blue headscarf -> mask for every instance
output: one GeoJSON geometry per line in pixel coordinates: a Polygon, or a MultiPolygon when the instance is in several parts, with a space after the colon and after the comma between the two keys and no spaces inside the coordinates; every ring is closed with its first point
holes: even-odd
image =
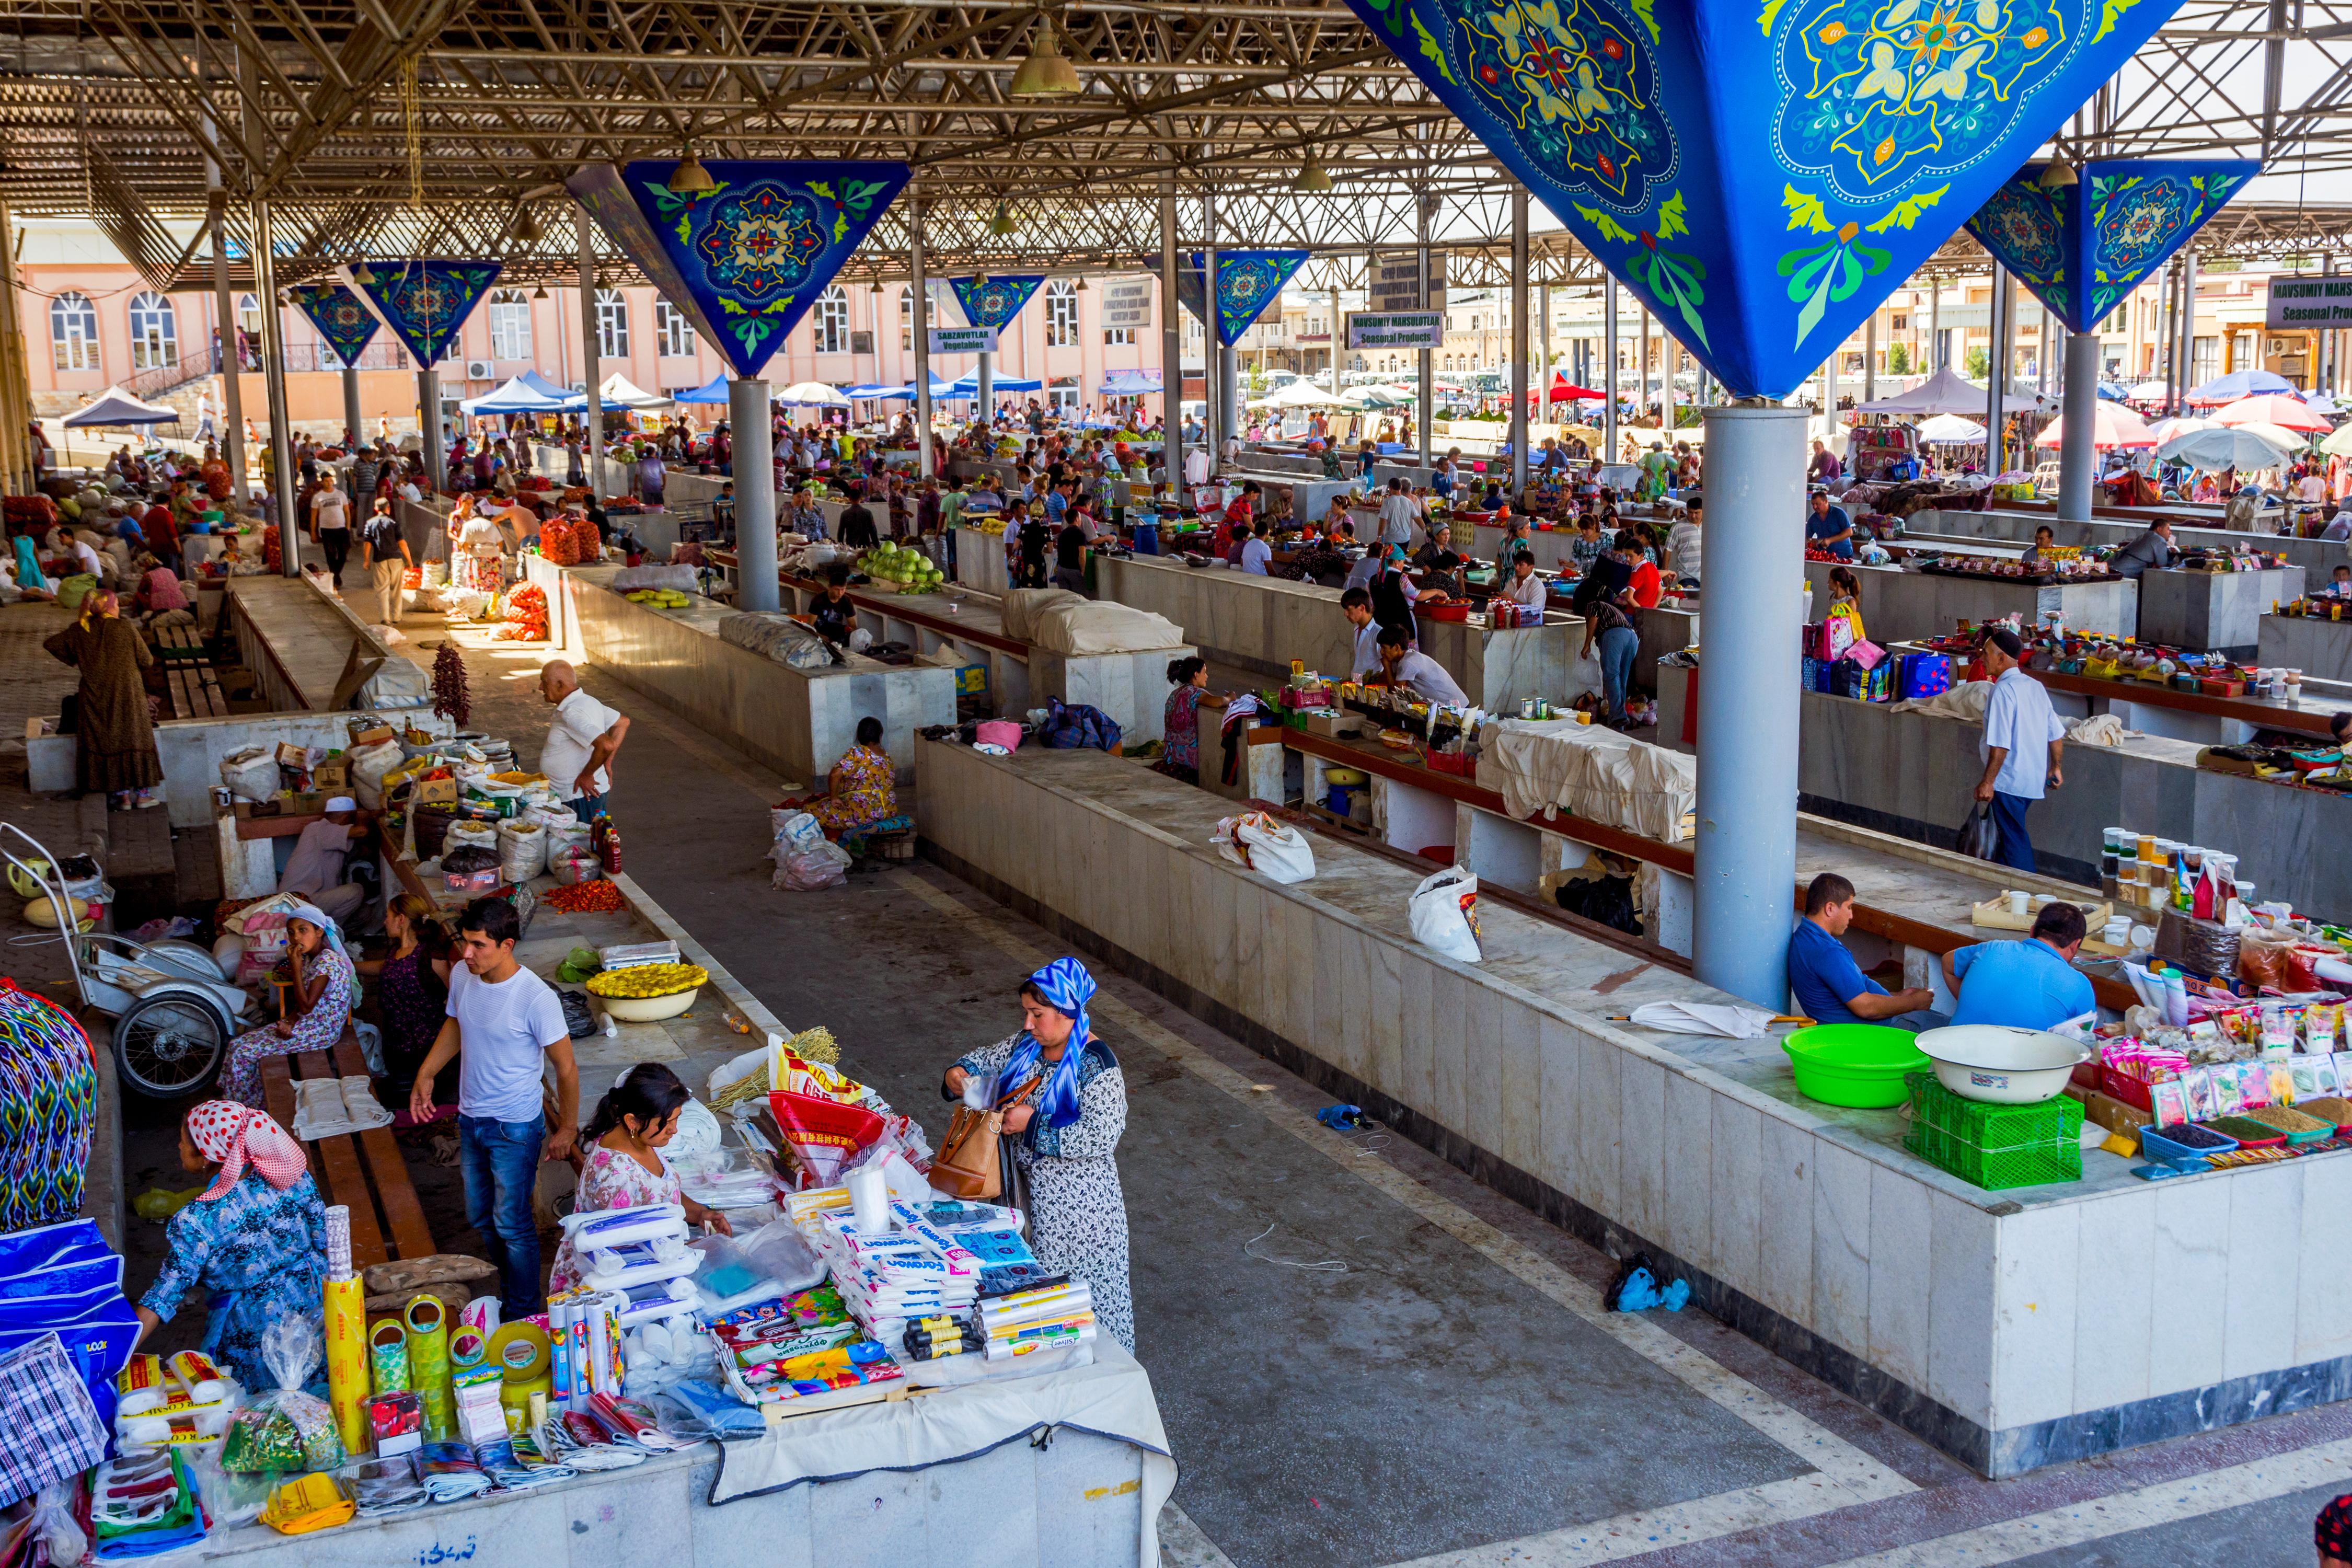
{"type": "Polygon", "coordinates": [[[1091,1030],[1087,1005],[1098,988],[1087,970],[1075,958],[1065,956],[1038,970],[1028,979],[1048,1004],[1072,1019],[1073,1025],[1066,1047],[1057,1063],[1043,1064],[1043,1044],[1025,1028],[1017,1038],[999,1080],[1004,1086],[1021,1085],[1041,1068],[1045,1076],[1037,1108],[1041,1122],[1060,1128],[1077,1121],[1082,1112],[1079,1068],[1091,1030]]]}

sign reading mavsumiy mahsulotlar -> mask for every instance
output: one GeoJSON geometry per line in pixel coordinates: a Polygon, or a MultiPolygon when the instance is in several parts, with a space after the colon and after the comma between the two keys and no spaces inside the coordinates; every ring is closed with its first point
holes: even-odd
{"type": "Polygon", "coordinates": [[[1384,349],[1416,350],[1443,348],[1446,322],[1443,311],[1412,312],[1349,312],[1347,316],[1347,347],[1350,349],[1384,349]]]}
{"type": "Polygon", "coordinates": [[[2352,276],[2326,276],[2318,277],[2273,277],[2269,281],[2265,325],[2272,330],[2323,330],[2352,328],[2352,276]]]}

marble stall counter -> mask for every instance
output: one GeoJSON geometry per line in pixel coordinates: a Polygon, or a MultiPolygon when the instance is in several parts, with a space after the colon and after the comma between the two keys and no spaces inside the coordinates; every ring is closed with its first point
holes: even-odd
{"type": "Polygon", "coordinates": [[[1293,513],[1300,521],[1321,522],[1336,499],[1354,493],[1354,480],[1323,479],[1318,460],[1312,476],[1284,472],[1227,470],[1222,480],[1232,492],[1245,481],[1256,481],[1268,496],[1286,492],[1291,499],[1293,513]]]}
{"type": "MultiPolygon", "coordinates": [[[[1572,543],[1579,535],[1574,529],[1533,529],[1524,542],[1538,570],[1558,574],[1573,573],[1572,543]]],[[[1483,561],[1498,563],[1504,534],[1502,529],[1482,525],[1472,525],[1473,537],[1465,551],[1483,561]]],[[[1455,549],[1466,548],[1460,537],[1462,526],[1455,524],[1455,549]]]]}
{"type": "MultiPolygon", "coordinates": [[[[1914,513],[1905,525],[1927,532],[2031,543],[2037,527],[2051,526],[2055,542],[2063,546],[2116,545],[2128,542],[2147,531],[2148,522],[2137,520],[2095,520],[2086,524],[2060,521],[2053,512],[2007,510],[1963,511],[1935,510],[1914,513]]],[[[2175,522],[2173,544],[2182,550],[2197,547],[2231,549],[2250,545],[2305,569],[2313,582],[2326,583],[2336,564],[2352,563],[2352,543],[2256,532],[2231,531],[2218,526],[2175,522]]]]}
{"type": "Polygon", "coordinates": [[[2259,618],[2259,662],[2262,666],[2300,669],[2310,679],[2337,682],[2352,681],[2352,621],[2336,622],[2306,617],[2263,614],[2259,618]]]}
{"type": "Polygon", "coordinates": [[[1591,1239],[1611,1235],[1691,1280],[1700,1307],[1979,1468],[1995,1476],[2319,1403],[2352,1387],[2352,1265],[2322,1216],[2352,1204],[2352,1154],[2330,1153],[2273,1167],[2143,1184],[2114,1155],[2086,1151],[2083,1183],[1985,1193],[1903,1153],[1899,1111],[1839,1111],[1797,1099],[1776,1038],[1738,1042],[1657,1034],[1614,1020],[1650,1000],[1722,1000],[1688,976],[1497,903],[1482,909],[1483,963],[1445,960],[1410,937],[1405,901],[1421,871],[1326,836],[1315,837],[1316,877],[1284,887],[1218,858],[1209,837],[1232,803],[1099,753],[1024,750],[1004,759],[925,742],[917,772],[925,848],[952,870],[1506,1193],[1591,1239]],[[1036,856],[1040,835],[1070,847],[1066,855],[1036,856]]]}
{"type": "MultiPolygon", "coordinates": [[[[1880,644],[1949,635],[1961,620],[1976,624],[2020,613],[2030,626],[2054,616],[2070,628],[2122,637],[2135,635],[2137,626],[2137,585],[2128,581],[2043,586],[2018,581],[1916,573],[1894,566],[1850,565],[1862,588],[1859,607],[1870,639],[1880,644]]],[[[1838,563],[1807,561],[1803,570],[1816,606],[1825,609],[1830,601],[1829,575],[1838,563]]]]}
{"type": "Polygon", "coordinates": [[[2174,568],[2147,570],[2138,579],[2138,638],[2200,652],[2222,652],[2237,658],[2255,655],[2265,617],[2278,605],[2302,596],[2308,574],[2301,566],[2246,572],[2217,573],[2174,568]]]}
{"type": "Polygon", "coordinates": [[[1010,584],[1003,535],[960,525],[951,531],[955,553],[954,580],[961,585],[986,594],[1001,595],[1009,591],[1010,584]]]}
{"type": "MultiPolygon", "coordinates": [[[[274,710],[333,711],[335,692],[351,660],[382,660],[382,671],[359,691],[352,707],[385,706],[396,691],[422,689],[410,660],[386,647],[341,599],[331,596],[304,577],[255,575],[229,577],[226,587],[233,627],[244,662],[254,670],[260,690],[274,710]]],[[[421,710],[430,705],[421,699],[408,705],[421,710]]]]}

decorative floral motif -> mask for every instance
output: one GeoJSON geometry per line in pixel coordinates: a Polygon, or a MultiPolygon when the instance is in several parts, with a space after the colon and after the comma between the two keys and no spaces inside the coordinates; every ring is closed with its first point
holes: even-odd
{"type": "Polygon", "coordinates": [[[1785,186],[1783,204],[1790,213],[1789,229],[1803,228],[1830,237],[1826,242],[1783,252],[1777,266],[1778,274],[1787,280],[1787,299],[1801,306],[1796,323],[1795,347],[1801,348],[1831,303],[1852,300],[1866,278],[1885,272],[1892,261],[1891,250],[1860,242],[1861,226],[1852,220],[1832,227],[1819,199],[1785,186]]]}
{"type": "MultiPolygon", "coordinates": [[[[1305,250],[1222,250],[1217,253],[1215,297],[1216,328],[1221,344],[1232,347],[1276,296],[1311,253],[1305,250]]],[[[1204,256],[1195,252],[1179,279],[1179,300],[1198,318],[1202,315],[1202,275],[1205,265],[1204,256]]]]}
{"type": "Polygon", "coordinates": [[[2037,181],[2014,180],[2001,187],[1969,224],[1971,233],[1995,237],[2002,264],[2021,279],[2040,284],[2063,279],[2065,271],[2063,235],[2063,217],[2057,195],[2042,187],[2037,181]]]}
{"type": "Polygon", "coordinates": [[[1837,196],[1854,204],[1882,199],[1914,181],[1939,177],[1971,164],[2004,140],[2019,109],[2068,61],[2069,17],[2055,0],[1813,0],[1784,10],[1774,47],[1786,93],[1774,132],[1778,152],[1790,171],[1825,180],[1837,196]]]}
{"type": "Polygon", "coordinates": [[[955,278],[950,283],[970,325],[992,330],[1002,329],[1020,312],[1044,281],[1043,275],[992,276],[985,278],[955,278]]]}
{"type": "Polygon", "coordinates": [[[345,364],[354,363],[379,329],[380,322],[361,300],[339,283],[320,282],[301,285],[291,290],[297,304],[345,364]]]}
{"type": "Polygon", "coordinates": [[[1676,161],[1674,134],[1659,105],[1656,70],[1648,40],[1654,36],[1605,0],[1523,0],[1507,6],[1446,0],[1455,25],[1448,33],[1454,75],[1469,83],[1528,152],[1562,174],[1562,183],[1628,214],[1647,206],[1652,183],[1671,178],[1676,161]]]}
{"type": "Polygon", "coordinates": [[[394,331],[422,365],[438,363],[473,309],[501,272],[500,263],[412,260],[369,263],[373,281],[358,286],[373,312],[394,331]]]}
{"type": "Polygon", "coordinates": [[[1966,226],[2030,290],[2074,331],[2088,331],[2133,288],[2164,263],[2260,166],[2250,162],[2095,161],[2080,167],[2074,184],[2046,190],[2040,184],[2043,164],[2027,164],[1987,201],[1966,226]]]}

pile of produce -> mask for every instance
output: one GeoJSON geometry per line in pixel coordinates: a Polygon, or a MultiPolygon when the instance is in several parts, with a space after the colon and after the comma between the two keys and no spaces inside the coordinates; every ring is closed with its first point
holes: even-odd
{"type": "Polygon", "coordinates": [[[556,971],[556,978],[568,984],[580,984],[603,969],[601,958],[593,948],[582,945],[570,949],[565,959],[556,971]]]}
{"type": "Polygon", "coordinates": [[[58,522],[59,511],[56,500],[46,495],[9,495],[0,504],[0,521],[4,519],[10,535],[24,532],[45,532],[58,522]]]}
{"type": "Polygon", "coordinates": [[[540,552],[543,558],[552,563],[562,565],[579,564],[581,557],[576,531],[569,521],[560,517],[547,521],[541,526],[539,538],[540,552]]]}
{"type": "Polygon", "coordinates": [[[273,575],[282,573],[282,561],[278,527],[275,522],[265,526],[263,532],[263,560],[266,572],[273,575]]]}
{"type": "Polygon", "coordinates": [[[541,903],[562,912],[617,912],[626,910],[628,903],[613,882],[601,877],[554,889],[541,895],[541,903]]]}
{"type": "Polygon", "coordinates": [[[519,587],[508,597],[505,609],[505,625],[498,634],[499,640],[545,642],[550,636],[548,602],[544,590],[532,583],[519,587]]]}
{"type": "Polygon", "coordinates": [[[625,596],[632,603],[666,609],[685,609],[691,604],[691,596],[680,591],[672,589],[644,589],[630,593],[625,596]]]}
{"type": "MultiPolygon", "coordinates": [[[[601,972],[586,981],[586,988],[593,995],[644,999],[667,995],[698,987],[708,982],[708,972],[699,965],[686,963],[656,963],[601,972]]],[[[600,884],[577,884],[583,888],[600,884]]]]}
{"type": "Polygon", "coordinates": [[[918,552],[901,548],[893,542],[885,541],[856,561],[856,569],[877,581],[898,584],[901,593],[923,593],[936,591],[944,575],[936,564],[918,552]]]}
{"type": "Polygon", "coordinates": [[[463,661],[455,645],[445,641],[436,653],[433,670],[434,712],[438,716],[449,719],[461,729],[467,723],[470,712],[470,700],[463,661]]]}

